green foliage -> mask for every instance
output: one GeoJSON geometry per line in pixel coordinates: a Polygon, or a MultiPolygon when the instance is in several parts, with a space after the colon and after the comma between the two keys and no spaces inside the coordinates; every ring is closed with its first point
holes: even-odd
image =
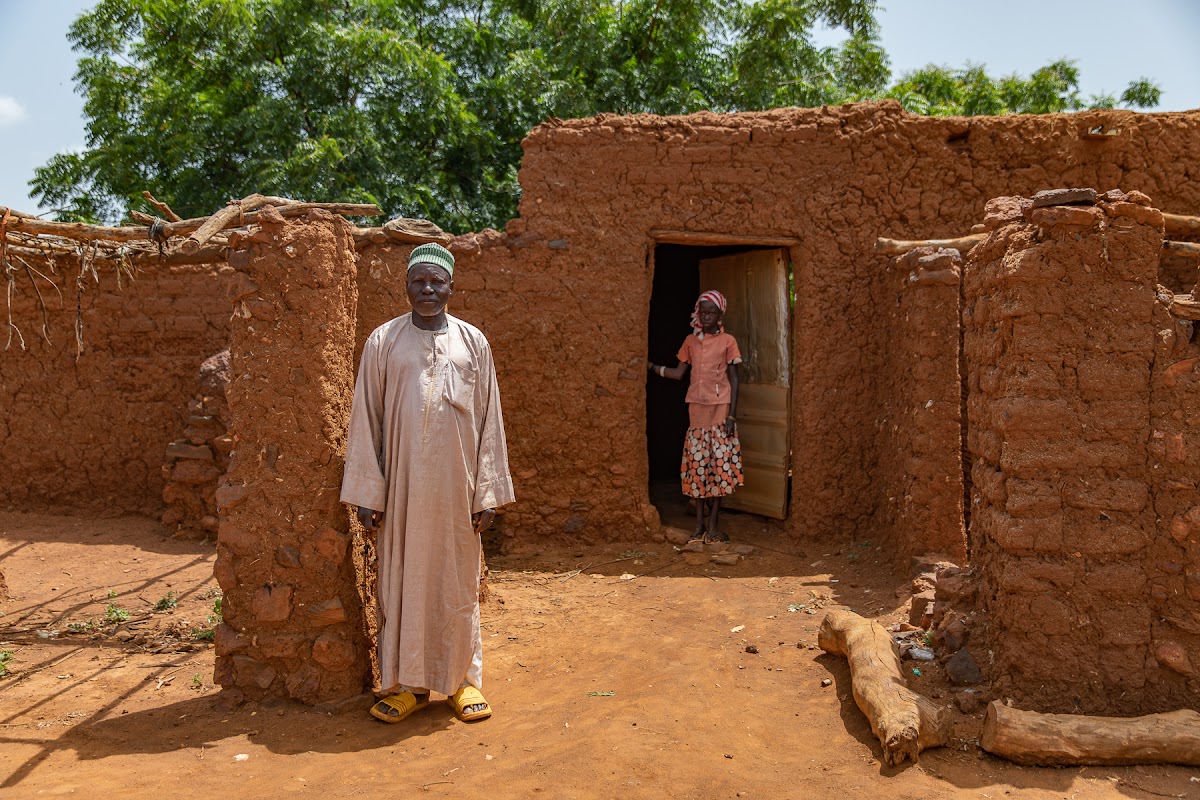
{"type": "Polygon", "coordinates": [[[177,599],[175,591],[169,591],[165,596],[156,602],[153,608],[154,611],[162,612],[169,611],[177,607],[177,599]]]}
{"type": "Polygon", "coordinates": [[[110,624],[118,624],[127,621],[129,617],[128,612],[115,604],[109,603],[105,609],[105,621],[110,624]]]}
{"type": "Polygon", "coordinates": [[[100,0],[74,22],[69,35],[79,55],[76,84],[85,101],[87,140],[83,151],[56,155],[37,171],[31,188],[62,219],[115,222],[133,207],[152,212],[140,195],[147,188],[185,217],[209,214],[230,199],[256,191],[301,199],[377,203],[386,214],[428,217],[452,232],[501,225],[516,212],[521,139],[546,118],[587,117],[601,112],[678,114],[702,110],[734,111],[894,97],[915,114],[1034,113],[1120,105],[1142,109],[1156,104],[1161,90],[1147,78],[1134,82],[1119,96],[1080,98],[1075,63],[1060,60],[1025,77],[991,78],[980,65],[959,70],[933,66],[905,75],[891,87],[888,58],[878,44],[877,0],[100,0]],[[839,46],[819,47],[812,34],[821,25],[846,32],[849,38],[839,46]]]}
{"type": "Polygon", "coordinates": [[[888,75],[885,57],[875,42],[875,0],[119,0],[102,0],[75,21],[69,35],[79,54],[77,87],[85,99],[88,144],[82,152],[58,154],[37,171],[31,185],[42,203],[58,209],[59,218],[115,221],[131,208],[147,209],[139,193],[148,188],[184,216],[204,215],[252,191],[309,199],[377,202],[388,215],[425,216],[454,231],[501,224],[516,211],[521,138],[547,117],[581,117],[603,112],[679,113],[829,102],[871,95],[883,89],[888,75]],[[818,22],[846,29],[854,37],[842,47],[817,48],[809,35],[818,22]]]}
{"type": "Polygon", "coordinates": [[[969,64],[961,69],[932,65],[906,74],[886,92],[886,96],[896,98],[912,113],[937,116],[968,116],[1013,113],[1053,113],[1100,108],[1115,108],[1119,104],[1127,108],[1149,108],[1158,104],[1161,96],[1160,86],[1145,78],[1131,82],[1119,99],[1111,94],[1094,95],[1085,99],[1079,93],[1079,71],[1074,60],[1059,60],[1033,72],[1029,78],[1011,75],[996,79],[987,74],[983,66],[969,64]]]}
{"type": "Polygon", "coordinates": [[[217,595],[214,600],[212,608],[212,613],[207,616],[208,628],[194,628],[192,631],[192,636],[198,640],[207,641],[213,641],[215,637],[215,627],[223,622],[222,603],[222,595],[217,595]]]}
{"type": "Polygon", "coordinates": [[[0,678],[9,675],[9,666],[13,659],[14,653],[10,650],[0,650],[0,678]]]}

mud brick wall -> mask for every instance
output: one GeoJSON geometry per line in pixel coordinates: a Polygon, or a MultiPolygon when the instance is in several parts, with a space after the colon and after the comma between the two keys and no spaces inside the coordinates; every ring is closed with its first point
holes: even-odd
{"type": "MultiPolygon", "coordinates": [[[[522,222],[516,219],[508,232],[487,231],[458,237],[449,245],[456,258],[455,291],[448,311],[481,329],[492,344],[503,406],[510,459],[519,502],[503,510],[495,529],[507,549],[535,547],[542,536],[568,537],[584,544],[622,539],[643,541],[658,529],[657,513],[646,497],[644,419],[634,415],[644,400],[645,358],[635,354],[638,331],[627,331],[619,342],[605,341],[605,318],[610,306],[590,304],[598,292],[620,297],[623,275],[573,274],[569,243],[521,236],[522,222]],[[606,509],[620,516],[621,525],[597,525],[606,509]]],[[[410,246],[396,244],[362,248],[359,265],[360,308],[356,354],[371,331],[390,318],[410,311],[403,284],[410,246]]]]}
{"type": "MultiPolygon", "coordinates": [[[[792,501],[787,529],[793,536],[896,539],[888,500],[901,484],[911,484],[907,460],[892,457],[893,440],[878,422],[904,413],[887,374],[886,318],[896,299],[888,257],[874,253],[875,237],[911,238],[961,236],[982,219],[988,198],[1061,186],[1140,189],[1162,209],[1184,214],[1200,209],[1200,182],[1190,179],[1188,165],[1200,162],[1200,113],[1145,115],[1112,111],[1030,117],[939,119],[910,116],[893,102],[839,107],[727,115],[601,117],[542,125],[525,138],[520,213],[501,234],[491,234],[461,279],[483,282],[457,312],[486,331],[495,346],[510,427],[519,501],[513,508],[522,547],[557,538],[597,541],[646,536],[657,529],[656,513],[648,502],[642,385],[651,281],[646,261],[657,230],[794,238],[796,305],[793,316],[792,501]],[[1098,123],[1121,132],[1098,142],[1081,134],[1098,123]]],[[[962,459],[949,447],[931,473],[952,474],[962,459]]],[[[942,521],[939,532],[958,523],[942,521]]]]}
{"type": "MultiPolygon", "coordinates": [[[[0,507],[16,510],[77,510],[95,513],[158,513],[162,506],[164,447],[179,435],[180,415],[193,389],[201,361],[226,345],[229,311],[223,296],[223,270],[217,266],[147,267],[135,273],[133,281],[104,266],[80,279],[77,258],[59,257],[55,268],[42,261],[31,264],[54,281],[57,291],[42,280],[37,281],[46,304],[48,342],[41,337],[42,315],[36,294],[22,273],[14,287],[12,317],[25,339],[24,351],[15,335],[9,348],[0,354],[0,507]],[[81,313],[84,350],[77,355],[75,337],[77,303],[81,313]]],[[[8,333],[0,332],[0,349],[8,333]]]]}
{"type": "Polygon", "coordinates": [[[1200,669],[1200,337],[1196,337],[1196,323],[1172,318],[1161,303],[1155,307],[1154,328],[1157,334],[1154,367],[1151,378],[1150,488],[1157,527],[1148,551],[1148,586],[1152,611],[1152,662],[1163,668],[1154,674],[1182,704],[1195,708],[1200,694],[1196,671],[1200,669]]]}
{"type": "Polygon", "coordinates": [[[237,270],[230,295],[235,304],[231,335],[232,380],[226,392],[232,416],[233,448],[229,470],[216,494],[220,515],[215,573],[224,594],[224,623],[217,628],[215,681],[239,695],[254,698],[286,696],[308,703],[332,702],[359,695],[370,682],[368,651],[347,515],[339,502],[346,427],[352,397],[356,302],[354,250],[346,222],[315,211],[305,221],[287,222],[277,215],[246,237],[232,237],[230,263],[237,270]]]}
{"type": "MultiPolygon", "coordinates": [[[[533,548],[554,537],[586,542],[649,537],[657,531],[657,514],[647,499],[644,375],[651,277],[647,263],[656,230],[796,238],[793,331],[793,494],[787,530],[794,536],[897,539],[889,498],[912,479],[881,419],[897,419],[909,402],[894,398],[885,328],[895,296],[889,258],[873,252],[875,237],[911,238],[960,236],[981,220],[987,199],[1061,186],[1139,189],[1166,212],[1200,211],[1200,183],[1191,176],[1200,160],[1200,114],[1097,113],[964,119],[915,117],[887,102],[730,115],[600,117],[542,125],[525,139],[520,214],[500,233],[484,231],[455,242],[464,266],[453,311],[483,329],[495,347],[520,499],[509,516],[514,544],[533,548]],[[1082,133],[1100,123],[1120,134],[1095,141],[1082,133]]],[[[224,303],[196,347],[176,372],[162,371],[190,312],[160,303],[179,288],[145,294],[149,328],[123,340],[148,356],[133,375],[123,375],[124,360],[99,361],[77,373],[72,358],[55,359],[49,381],[5,354],[0,359],[0,405],[17,398],[24,413],[5,422],[3,457],[18,459],[0,480],[0,501],[17,508],[59,502],[75,507],[161,510],[161,453],[174,434],[199,361],[224,346],[224,303]],[[87,415],[141,393],[152,403],[115,420],[87,415]],[[97,404],[116,373],[142,388],[97,404]]],[[[364,277],[360,341],[367,326],[405,308],[390,282],[403,280],[404,247],[377,246],[380,279],[364,277]]],[[[952,473],[960,456],[948,448],[939,472],[952,473]]],[[[1163,272],[1176,288],[1186,278],[1176,263],[1163,272]]],[[[120,324],[102,317],[90,330],[120,324]]]]}
{"type": "Polygon", "coordinates": [[[966,561],[963,503],[962,435],[961,422],[962,383],[959,370],[961,258],[958,251],[920,248],[897,258],[890,273],[893,295],[886,307],[886,326],[881,330],[886,350],[879,384],[891,401],[877,422],[881,432],[880,473],[894,476],[880,517],[880,530],[889,532],[901,558],[937,553],[960,565],[966,561]]]}
{"type": "Polygon", "coordinates": [[[965,278],[965,354],[968,376],[968,443],[972,461],[971,556],[981,570],[993,659],[986,667],[999,694],[1040,710],[1118,714],[1164,710],[1197,702],[1196,686],[1156,661],[1168,631],[1160,619],[1168,605],[1180,615],[1198,606],[1185,595],[1184,546],[1166,547],[1156,514],[1162,469],[1151,456],[1151,443],[1170,435],[1152,430],[1166,421],[1152,419],[1152,375],[1158,373],[1154,316],[1163,219],[1158,211],[1129,201],[1032,209],[1016,200],[1008,206],[1008,217],[969,257],[965,278]]]}

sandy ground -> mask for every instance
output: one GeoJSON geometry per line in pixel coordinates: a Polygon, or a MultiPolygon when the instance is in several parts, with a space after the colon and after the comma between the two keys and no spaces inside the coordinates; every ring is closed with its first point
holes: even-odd
{"type": "MultiPolygon", "coordinates": [[[[365,701],[343,714],[328,714],[288,703],[221,710],[212,681],[213,652],[204,638],[216,598],[212,545],[169,539],[155,521],[0,514],[0,564],[12,598],[0,604],[0,653],[8,650],[8,676],[0,679],[0,791],[5,799],[56,795],[142,797],[413,796],[591,798],[804,798],[833,796],[895,798],[1021,798],[1200,797],[1198,773],[1178,767],[1051,769],[1019,768],[980,752],[976,739],[983,715],[956,715],[954,746],[925,753],[918,766],[884,767],[877,742],[850,697],[847,665],[814,647],[823,608],[848,607],[890,623],[902,617],[896,589],[907,580],[883,567],[883,554],[866,541],[837,548],[795,544],[753,518],[732,519],[735,537],[760,548],[737,567],[689,566],[670,545],[552,552],[491,560],[494,600],[483,607],[487,696],[497,710],[492,720],[464,725],[439,701],[401,725],[387,726],[368,717],[365,701]],[[152,610],[170,592],[174,607],[152,610]]],[[[910,685],[949,704],[939,668],[925,666],[910,685]]]]}

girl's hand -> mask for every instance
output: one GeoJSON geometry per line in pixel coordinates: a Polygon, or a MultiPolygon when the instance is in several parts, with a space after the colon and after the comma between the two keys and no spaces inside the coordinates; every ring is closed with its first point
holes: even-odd
{"type": "Polygon", "coordinates": [[[723,426],[724,434],[725,436],[730,437],[733,435],[735,427],[735,417],[731,415],[726,418],[723,426]]]}

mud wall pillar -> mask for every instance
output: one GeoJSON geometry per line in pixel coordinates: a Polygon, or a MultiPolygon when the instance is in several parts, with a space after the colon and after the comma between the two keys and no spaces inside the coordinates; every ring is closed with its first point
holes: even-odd
{"type": "Polygon", "coordinates": [[[884,494],[881,504],[883,525],[902,557],[937,554],[960,564],[966,561],[966,541],[964,528],[961,406],[962,388],[959,370],[961,257],[957,251],[920,248],[898,258],[888,276],[884,320],[887,326],[884,332],[885,361],[879,377],[881,404],[881,440],[878,482],[884,494]]]}
{"type": "Polygon", "coordinates": [[[288,697],[307,703],[330,703],[359,695],[369,684],[370,672],[347,515],[339,501],[346,428],[353,388],[357,294],[353,243],[344,220],[314,211],[306,220],[286,222],[276,214],[246,236],[231,240],[230,264],[237,270],[229,292],[235,311],[231,329],[232,380],[227,391],[234,444],[229,470],[217,494],[219,525],[216,576],[224,592],[224,623],[216,628],[216,681],[238,698],[288,697]]]}
{"type": "Polygon", "coordinates": [[[964,284],[964,348],[968,377],[968,442],[972,463],[971,557],[980,568],[993,657],[987,668],[1000,695],[1037,710],[1120,714],[1159,710],[1166,701],[1152,657],[1154,617],[1149,589],[1157,568],[1153,545],[1157,528],[1152,500],[1150,380],[1155,357],[1154,304],[1162,237],[1162,214],[1110,192],[1100,203],[1031,208],[1029,201],[1015,197],[994,206],[1009,215],[969,257],[964,284]]]}

